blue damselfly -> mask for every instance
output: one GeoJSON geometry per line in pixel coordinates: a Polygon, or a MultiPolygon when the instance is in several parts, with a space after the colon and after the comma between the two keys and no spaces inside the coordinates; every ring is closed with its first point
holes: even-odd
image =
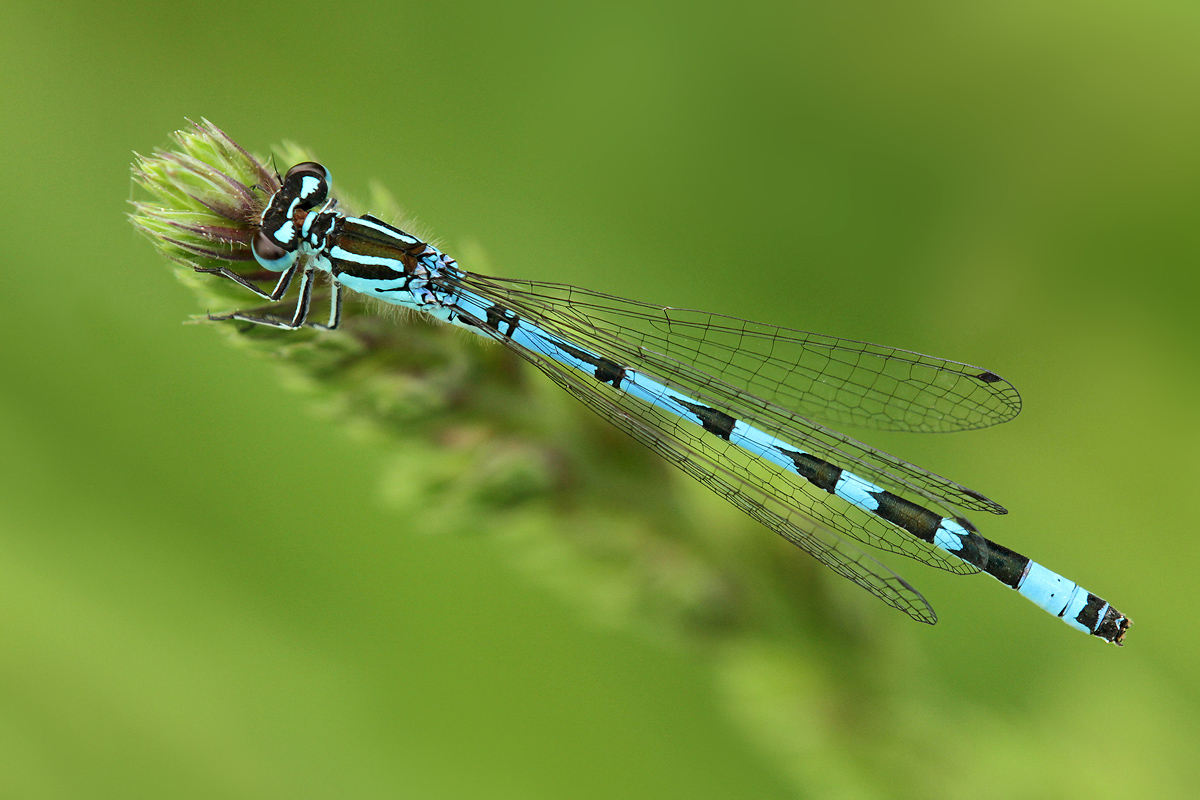
{"type": "Polygon", "coordinates": [[[1020,411],[1020,396],[1010,383],[989,370],[903,350],[772,326],[717,314],[652,305],[562,284],[496,278],[468,272],[439,249],[376,217],[346,215],[329,195],[331,178],[324,165],[309,161],[293,165],[282,178],[264,172],[259,188],[271,197],[251,221],[253,259],[279,278],[270,292],[227,266],[196,268],[232,280],[271,303],[282,302],[294,280],[300,283],[295,307],[282,317],[271,308],[210,315],[212,320],[236,320],[285,329],[339,327],[344,289],[424,313],[510,348],[586,405],[751,516],[821,562],[917,620],[933,624],[937,615],[922,595],[897,574],[847,540],[853,540],[961,575],[984,571],[1077,629],[1120,645],[1131,621],[1101,598],[1031,560],[980,535],[963,511],[1006,513],[1005,508],[975,491],[855,440],[817,421],[903,431],[934,432],[976,429],[1011,420],[1020,411]],[[331,279],[330,309],[325,322],[310,321],[313,287],[319,272],[331,279]]]}

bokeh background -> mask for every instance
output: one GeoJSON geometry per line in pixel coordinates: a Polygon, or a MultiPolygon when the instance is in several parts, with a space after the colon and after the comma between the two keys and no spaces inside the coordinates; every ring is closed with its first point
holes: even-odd
{"type": "MultiPolygon", "coordinates": [[[[1197,255],[1200,251],[1200,7],[1193,3],[866,2],[706,5],[619,0],[607,3],[0,3],[0,164],[7,191],[0,223],[0,796],[18,798],[361,798],[1191,797],[1200,777],[1200,639],[1192,632],[1200,545],[1194,522],[1200,455],[1197,255]],[[126,221],[131,153],[167,144],[168,132],[204,115],[259,153],[284,137],[312,146],[351,193],[381,181],[452,251],[483,252],[501,274],[583,284],[606,292],[917,349],[988,366],[1019,385],[1026,411],[1003,428],[945,437],[871,436],[871,441],[998,498],[1013,511],[983,531],[1106,596],[1137,621],[1122,651],[1071,631],[994,583],[891,561],[933,601],[943,621],[930,629],[865,598],[861,611],[907,660],[852,665],[891,689],[879,702],[913,720],[914,737],[873,731],[873,700],[837,722],[844,735],[808,764],[737,706],[762,673],[732,692],[708,655],[590,615],[528,575],[495,540],[431,535],[379,499],[379,476],[398,455],[318,416],[262,362],[230,349],[213,331],[180,325],[196,304],[126,221]]],[[[802,735],[811,704],[797,704],[777,728],[802,735]]],[[[817,573],[836,595],[862,593],[849,583],[817,573]]]]}

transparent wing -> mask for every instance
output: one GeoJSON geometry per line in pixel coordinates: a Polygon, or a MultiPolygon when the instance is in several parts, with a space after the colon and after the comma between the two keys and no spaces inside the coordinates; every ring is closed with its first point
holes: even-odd
{"type": "Polygon", "coordinates": [[[628,300],[562,284],[474,276],[510,297],[539,304],[573,329],[594,327],[673,362],[683,362],[779,407],[839,425],[918,432],[944,432],[982,428],[1011,420],[1020,412],[1021,398],[1013,385],[986,369],[904,350],[779,327],[708,312],[665,307],[628,300]]]}
{"type": "MultiPolygon", "coordinates": [[[[889,408],[926,421],[923,427],[893,424],[894,430],[964,430],[971,425],[952,426],[952,420],[975,419],[975,427],[1007,421],[1019,411],[1020,399],[1012,385],[980,368],[869,344],[830,339],[838,348],[810,344],[828,338],[709,313],[658,307],[559,284],[511,280],[468,274],[462,283],[542,327],[655,377],[673,388],[705,398],[732,415],[803,446],[829,454],[829,460],[901,493],[910,492],[955,517],[955,508],[1005,514],[1003,506],[977,492],[816,423],[795,409],[806,408],[803,387],[811,385],[818,396],[832,384],[848,409],[854,395],[864,398],[861,403],[882,401],[885,386],[891,390],[889,408]],[[828,374],[817,371],[812,353],[829,355],[828,374]],[[952,411],[945,413],[917,407],[923,399],[952,411]],[[848,371],[835,366],[855,359],[867,366],[848,371]],[[789,356],[811,364],[803,369],[786,363],[789,356]],[[789,381],[764,377],[769,374],[792,376],[789,381]],[[756,393],[761,386],[777,400],[756,393]],[[747,352],[737,351],[738,341],[747,344],[747,352]],[[676,315],[689,318],[683,323],[673,322],[676,315]],[[939,417],[943,419],[940,429],[933,426],[939,417]],[[894,377],[904,371],[904,382],[894,377]]],[[[818,410],[831,408],[817,401],[818,410]]]]}
{"type": "Polygon", "coordinates": [[[550,355],[554,347],[546,341],[546,349],[531,349],[502,336],[500,340],[609,422],[622,429],[741,510],[832,569],[913,618],[931,625],[936,622],[936,613],[920,593],[896,573],[810,516],[803,509],[819,498],[803,499],[797,496],[786,501],[769,488],[784,471],[720,439],[705,434],[702,429],[595,379],[560,364],[550,355]]]}
{"type": "MultiPolygon", "coordinates": [[[[956,504],[1001,513],[1004,509],[982,495],[787,411],[643,345],[631,343],[605,324],[580,325],[569,311],[562,308],[563,299],[530,294],[528,282],[500,281],[470,274],[460,284],[519,317],[525,330],[541,329],[644,374],[669,387],[723,411],[799,448],[904,496],[921,499],[922,504],[945,517],[957,517],[956,504]],[[520,283],[520,292],[511,291],[510,283],[520,283]]],[[[978,569],[884,520],[810,484],[805,478],[776,466],[726,440],[705,434],[693,424],[622,392],[600,388],[624,416],[637,418],[653,429],[665,431],[697,453],[781,506],[802,516],[804,520],[878,548],[903,555],[944,570],[960,574],[975,573],[978,569]]],[[[591,376],[579,376],[576,381],[592,382],[591,376]]],[[[549,343],[543,355],[554,352],[549,343]]]]}

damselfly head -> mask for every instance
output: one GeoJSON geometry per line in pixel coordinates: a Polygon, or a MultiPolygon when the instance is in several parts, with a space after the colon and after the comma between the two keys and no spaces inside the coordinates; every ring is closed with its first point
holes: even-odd
{"type": "Polygon", "coordinates": [[[281,187],[274,194],[262,214],[260,226],[251,243],[251,247],[255,260],[266,269],[278,272],[286,271],[296,260],[304,218],[308,212],[325,202],[328,196],[331,177],[329,171],[321,164],[309,161],[297,164],[289,169],[283,178],[281,187]]]}

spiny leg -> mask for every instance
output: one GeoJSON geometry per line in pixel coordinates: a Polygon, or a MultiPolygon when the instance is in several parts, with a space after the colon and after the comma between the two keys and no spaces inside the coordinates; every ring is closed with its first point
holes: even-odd
{"type": "Polygon", "coordinates": [[[235,312],[218,315],[209,314],[208,319],[213,321],[232,320],[244,321],[289,330],[295,330],[304,325],[307,318],[311,298],[313,269],[307,269],[301,273],[301,282],[295,310],[291,321],[276,317],[235,312]]]}
{"type": "Polygon", "coordinates": [[[310,327],[321,330],[334,330],[339,326],[340,322],[342,303],[341,285],[336,281],[331,281],[331,295],[330,314],[328,324],[323,325],[319,323],[311,322],[305,322],[304,324],[310,327]]]}
{"type": "Polygon", "coordinates": [[[281,275],[274,289],[268,293],[237,273],[224,267],[210,268],[204,268],[198,267],[194,268],[196,272],[206,274],[215,274],[233,281],[246,288],[263,298],[275,302],[279,301],[285,295],[298,266],[294,264],[281,275]]]}

